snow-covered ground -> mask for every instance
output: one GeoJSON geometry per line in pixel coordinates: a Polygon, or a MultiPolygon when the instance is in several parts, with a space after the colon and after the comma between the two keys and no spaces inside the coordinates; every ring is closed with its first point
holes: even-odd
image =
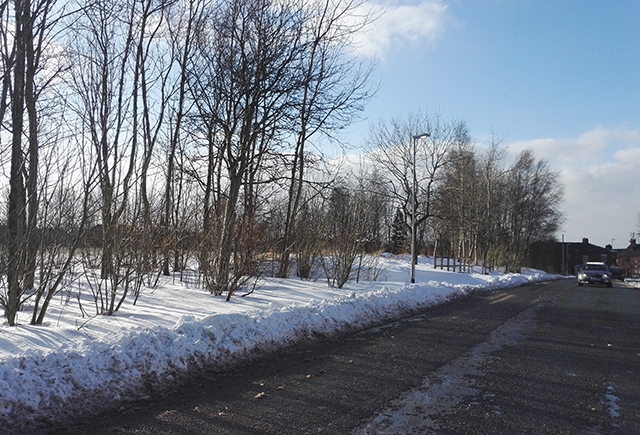
{"type": "MultiPolygon", "coordinates": [[[[179,381],[187,372],[205,366],[222,369],[251,357],[320,335],[332,335],[348,329],[362,329],[425,307],[443,303],[475,291],[488,291],[554,278],[548,274],[534,270],[519,274],[468,274],[435,270],[429,258],[422,258],[416,268],[416,284],[409,284],[410,265],[408,257],[383,256],[379,260],[377,281],[351,282],[341,289],[328,287],[326,281],[303,281],[296,279],[263,279],[252,294],[240,298],[241,291],[228,302],[201,289],[188,286],[174,279],[167,279],[154,289],[144,289],[135,305],[130,297],[114,316],[83,316],[78,303],[77,293],[80,286],[56,297],[42,326],[30,326],[28,308],[18,316],[19,326],[0,326],[0,425],[17,429],[34,421],[63,419],[115,405],[119,402],[146,397],[151,390],[179,381]]],[[[85,310],[91,305],[86,295],[80,295],[85,310]]]]}

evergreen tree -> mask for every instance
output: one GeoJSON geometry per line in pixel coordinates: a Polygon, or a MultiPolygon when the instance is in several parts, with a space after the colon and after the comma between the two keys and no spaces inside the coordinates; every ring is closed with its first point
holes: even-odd
{"type": "Polygon", "coordinates": [[[402,251],[403,247],[407,240],[407,226],[405,221],[405,217],[400,207],[397,207],[396,214],[393,223],[392,228],[391,245],[391,252],[394,254],[398,254],[402,251]]]}

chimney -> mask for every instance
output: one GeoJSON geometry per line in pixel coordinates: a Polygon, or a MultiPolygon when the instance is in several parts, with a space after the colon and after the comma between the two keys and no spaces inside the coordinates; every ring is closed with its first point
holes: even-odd
{"type": "Polygon", "coordinates": [[[583,238],[582,241],[583,244],[589,244],[589,239],[587,238],[583,238]]]}

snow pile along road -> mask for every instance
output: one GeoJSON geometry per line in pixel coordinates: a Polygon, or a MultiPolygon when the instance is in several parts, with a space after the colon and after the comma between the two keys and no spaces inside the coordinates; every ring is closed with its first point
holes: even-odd
{"type": "Polygon", "coordinates": [[[68,325],[43,327],[21,326],[0,328],[0,420],[4,427],[20,428],[37,421],[62,420],[114,406],[123,401],[144,398],[155,390],[172,385],[191,370],[206,366],[216,369],[223,369],[246,359],[319,335],[332,335],[348,330],[361,329],[430,306],[447,302],[471,292],[518,286],[529,282],[549,280],[552,276],[536,271],[520,275],[475,275],[434,272],[451,279],[410,285],[381,283],[363,285],[337,291],[318,283],[293,282],[289,288],[289,280],[268,282],[251,296],[228,304],[216,299],[200,310],[196,309],[208,295],[174,288],[170,290],[189,293],[169,308],[162,307],[146,312],[136,306],[127,307],[140,312],[119,318],[96,317],[90,327],[79,328],[68,325]],[[212,308],[225,308],[228,312],[212,312],[212,308]]]}

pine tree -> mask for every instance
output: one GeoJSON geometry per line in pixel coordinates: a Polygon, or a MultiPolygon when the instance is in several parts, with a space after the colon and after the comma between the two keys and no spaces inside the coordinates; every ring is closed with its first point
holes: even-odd
{"type": "Polygon", "coordinates": [[[405,218],[404,214],[398,206],[396,213],[392,226],[391,246],[391,250],[393,254],[398,254],[402,251],[403,247],[407,240],[407,226],[405,222],[405,218]]]}

